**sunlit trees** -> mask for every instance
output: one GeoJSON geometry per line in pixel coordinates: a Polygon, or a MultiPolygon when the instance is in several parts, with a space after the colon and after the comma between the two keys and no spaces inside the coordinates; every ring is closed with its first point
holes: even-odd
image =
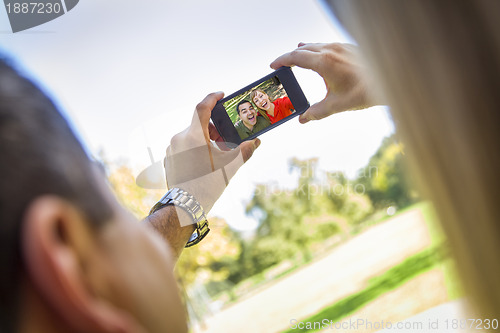
{"type": "MultiPolygon", "coordinates": [[[[294,158],[289,161],[290,172],[298,175],[296,188],[289,189],[280,189],[264,184],[257,185],[251,199],[246,208],[247,213],[259,220],[259,225],[252,237],[245,237],[229,228],[225,221],[212,217],[210,221],[211,232],[205,240],[196,246],[184,251],[176,267],[176,272],[182,279],[184,285],[205,285],[212,296],[249,277],[265,271],[269,268],[285,261],[303,262],[311,259],[314,251],[330,241],[347,237],[376,211],[392,205],[403,207],[415,201],[417,196],[404,180],[403,146],[392,136],[385,139],[378,150],[372,157],[367,166],[360,170],[356,179],[349,179],[342,171],[318,171],[318,158],[302,160],[294,158]]],[[[120,201],[140,219],[146,216],[150,207],[164,194],[163,190],[154,191],[141,189],[136,185],[132,171],[124,164],[108,167],[109,182],[120,201]]]]}
{"type": "Polygon", "coordinates": [[[402,143],[398,142],[394,134],[390,137],[385,138],[377,152],[372,156],[368,164],[360,173],[360,175],[356,181],[364,186],[367,194],[376,208],[385,208],[392,205],[395,205],[401,208],[415,202],[418,197],[417,193],[409,184],[405,174],[403,147],[402,143]]]}

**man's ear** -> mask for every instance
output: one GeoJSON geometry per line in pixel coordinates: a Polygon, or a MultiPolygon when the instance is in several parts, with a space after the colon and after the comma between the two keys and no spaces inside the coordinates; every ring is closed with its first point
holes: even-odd
{"type": "MultiPolygon", "coordinates": [[[[87,269],[89,265],[95,264],[94,260],[100,256],[96,254],[100,247],[97,232],[90,224],[78,208],[73,204],[56,196],[44,196],[38,198],[29,205],[24,218],[22,236],[22,250],[29,280],[33,283],[35,289],[53,312],[57,318],[61,320],[74,331],[81,332],[116,332],[143,331],[129,316],[108,302],[98,289],[97,285],[107,285],[110,281],[96,281],[96,277],[86,276],[94,271],[87,269]]],[[[107,278],[100,276],[101,280],[107,278]]]]}

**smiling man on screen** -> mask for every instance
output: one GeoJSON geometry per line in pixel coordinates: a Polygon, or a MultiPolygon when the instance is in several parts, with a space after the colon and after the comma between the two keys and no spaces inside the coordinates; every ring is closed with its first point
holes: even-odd
{"type": "Polygon", "coordinates": [[[237,131],[242,140],[266,128],[271,124],[268,120],[263,117],[259,115],[250,102],[246,100],[243,100],[238,103],[237,107],[237,111],[240,118],[241,118],[241,122],[238,122],[234,125],[237,131]]]}

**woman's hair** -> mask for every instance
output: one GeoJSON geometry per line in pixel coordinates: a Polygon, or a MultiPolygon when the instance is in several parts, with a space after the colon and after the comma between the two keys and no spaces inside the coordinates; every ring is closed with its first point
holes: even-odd
{"type": "Polygon", "coordinates": [[[473,304],[486,318],[500,314],[500,202],[500,158],[499,154],[500,132],[500,1],[490,0],[459,1],[447,0],[378,0],[329,0],[336,16],[359,43],[360,47],[385,99],[390,106],[398,132],[407,146],[408,154],[416,179],[424,194],[433,202],[440,221],[450,241],[467,292],[473,304]]]}

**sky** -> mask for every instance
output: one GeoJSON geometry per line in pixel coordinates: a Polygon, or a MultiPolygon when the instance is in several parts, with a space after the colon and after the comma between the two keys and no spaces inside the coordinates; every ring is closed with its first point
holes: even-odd
{"type": "MultiPolygon", "coordinates": [[[[188,126],[196,105],[210,92],[221,91],[229,94],[271,72],[269,65],[275,58],[294,49],[299,42],[352,42],[316,1],[308,0],[201,1],[119,0],[81,0],[73,10],[50,22],[23,32],[12,34],[5,9],[0,7],[0,52],[10,57],[56,101],[91,155],[103,150],[108,159],[126,161],[137,174],[150,163],[147,147],[152,149],[155,160],[162,159],[172,136],[188,126]]],[[[257,184],[266,183],[278,188],[291,188],[297,183],[297,175],[289,172],[289,160],[294,157],[301,159],[318,157],[320,171],[343,171],[352,177],[366,164],[383,139],[395,130],[386,107],[376,107],[365,110],[337,114],[323,120],[301,125],[294,119],[261,136],[262,143],[253,156],[237,173],[210,213],[223,218],[236,230],[252,230],[258,222],[243,212],[257,184]]],[[[294,67],[294,72],[310,104],[320,101],[326,93],[323,81],[315,72],[294,67]]]]}

